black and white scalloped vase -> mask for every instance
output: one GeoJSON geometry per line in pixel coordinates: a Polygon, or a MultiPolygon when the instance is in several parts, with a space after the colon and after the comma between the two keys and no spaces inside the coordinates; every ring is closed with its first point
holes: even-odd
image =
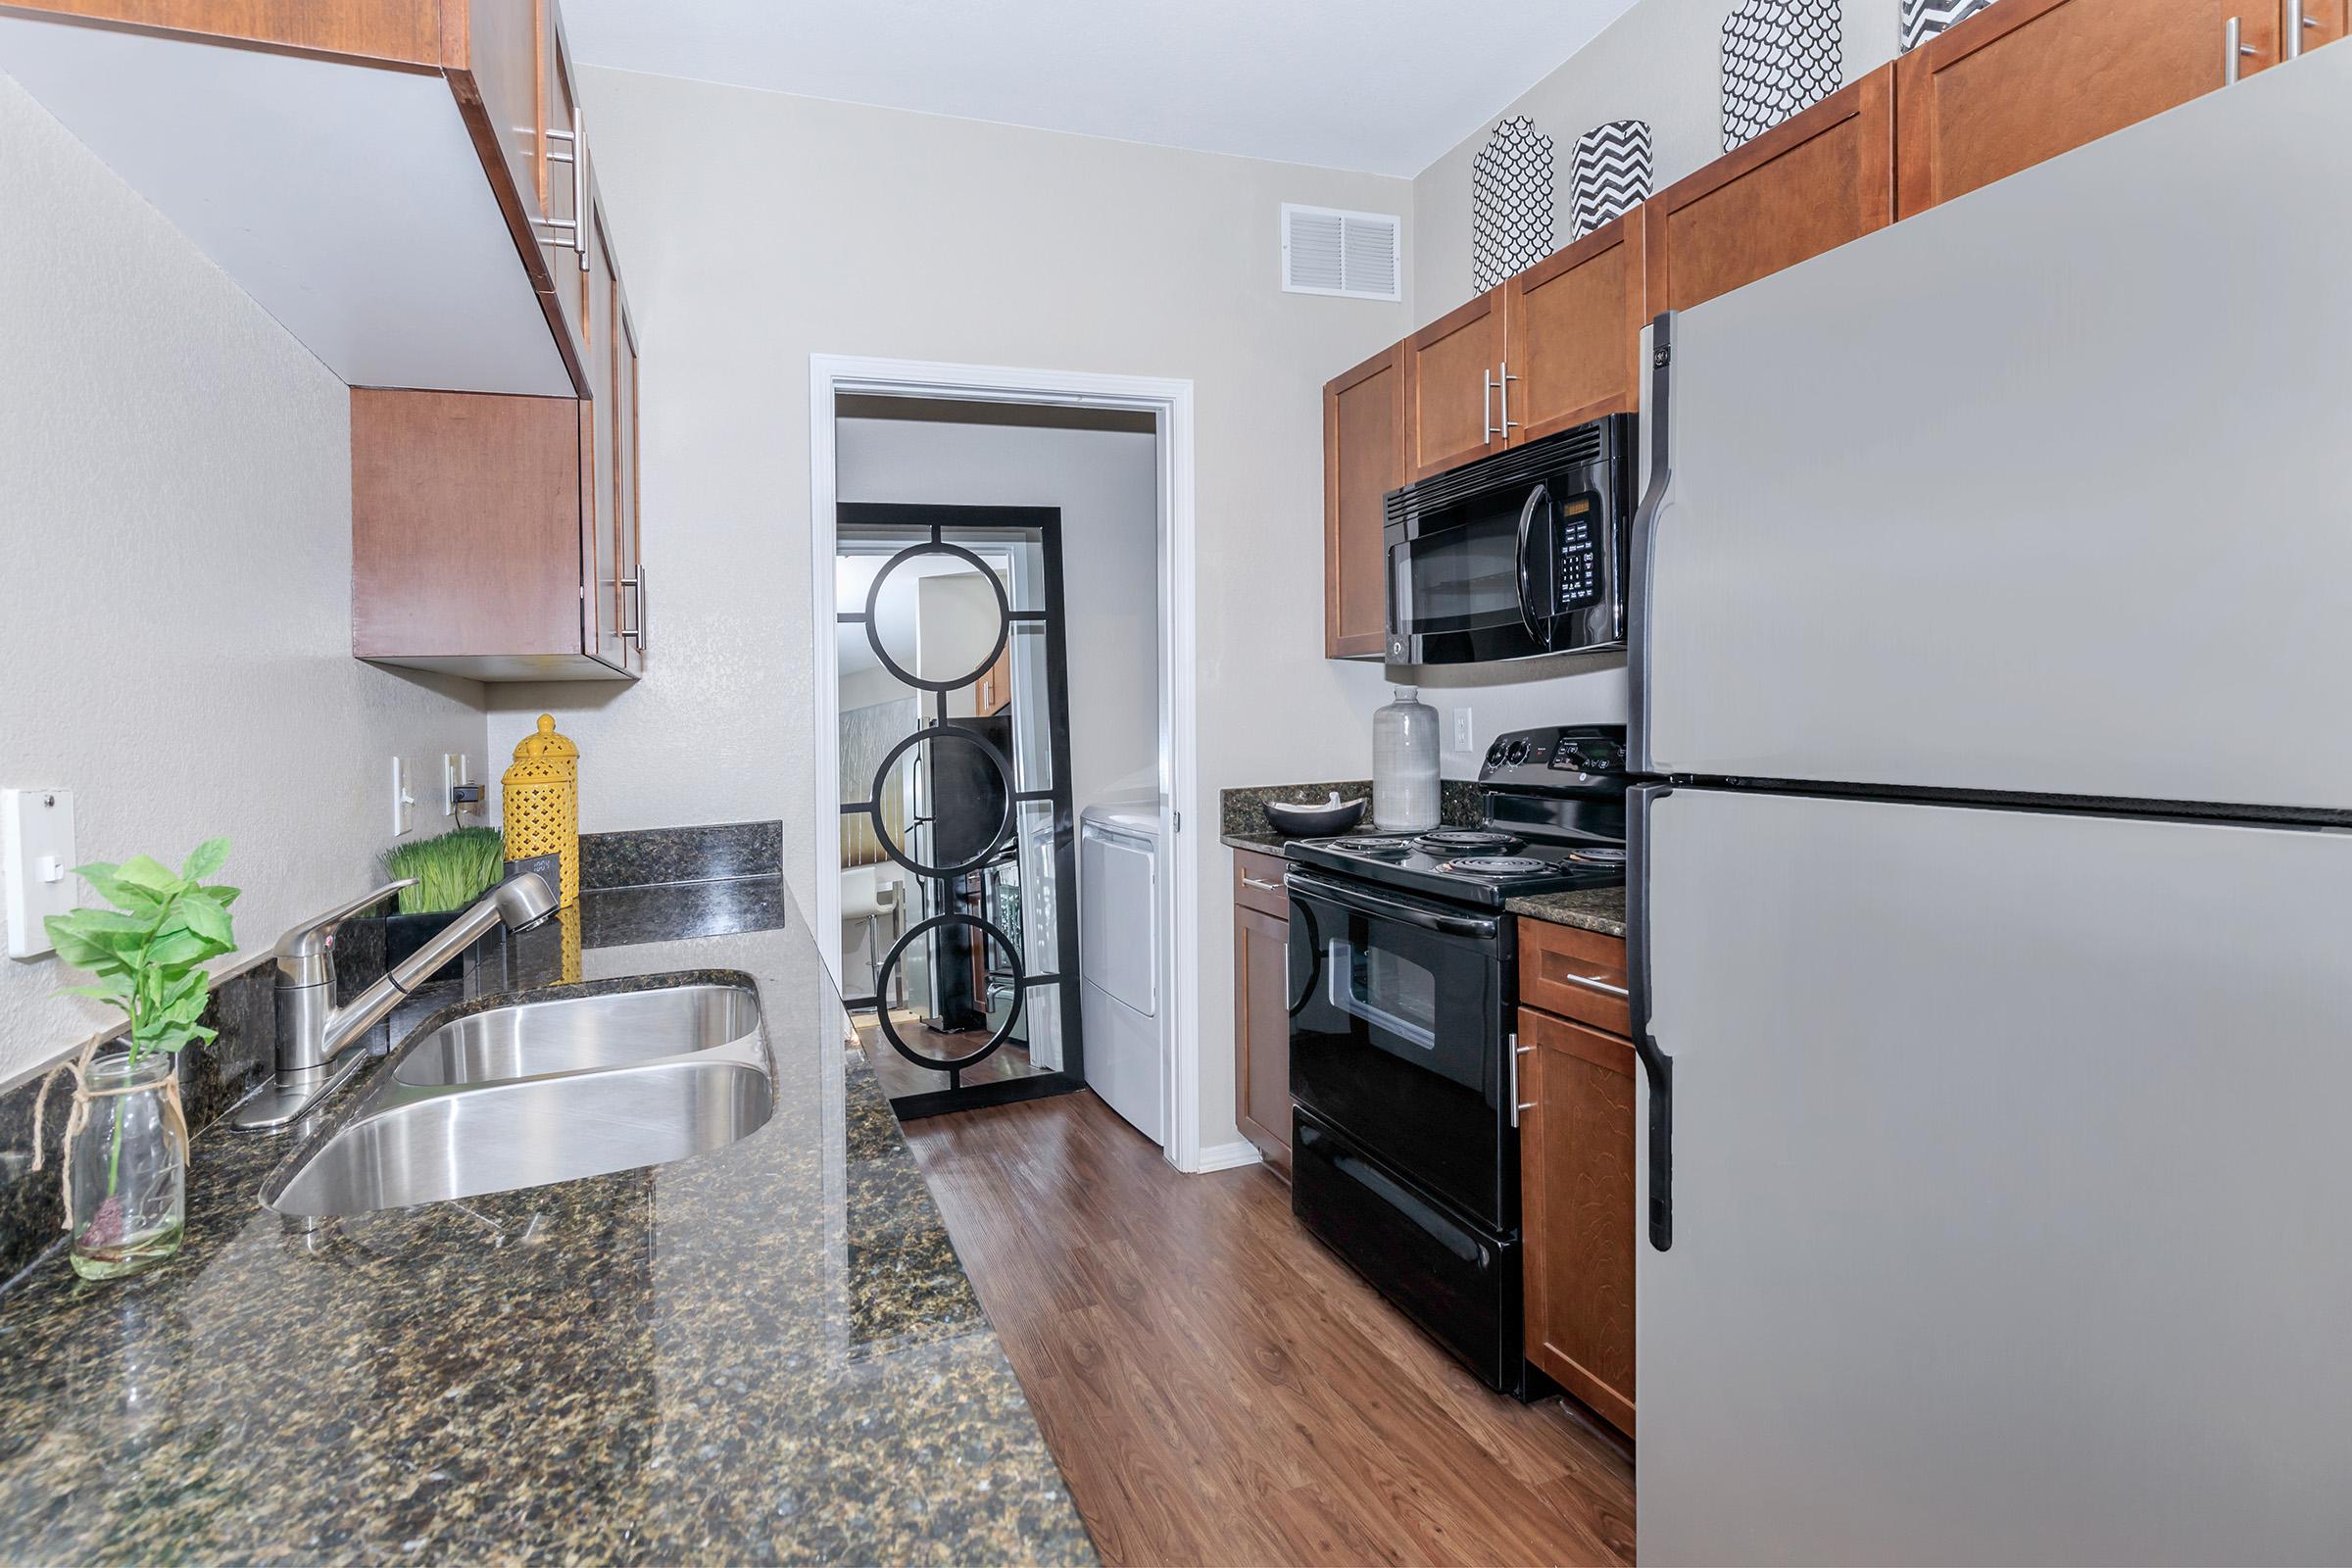
{"type": "Polygon", "coordinates": [[[1839,0],[1744,0],[1723,24],[1721,106],[1724,150],[1735,149],[1838,89],[1842,84],[1841,9],[1839,0]]]}
{"type": "Polygon", "coordinates": [[[1474,164],[1472,232],[1474,289],[1483,292],[1552,251],[1554,179],[1552,139],[1537,130],[1529,117],[1519,116],[1499,122],[1474,164]]]}

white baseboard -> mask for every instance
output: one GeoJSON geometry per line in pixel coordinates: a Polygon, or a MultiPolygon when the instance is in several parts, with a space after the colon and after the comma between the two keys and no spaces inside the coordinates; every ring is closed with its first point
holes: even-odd
{"type": "Polygon", "coordinates": [[[1246,1140],[1238,1140],[1227,1144],[1204,1147],[1200,1151],[1194,1173],[1207,1173],[1259,1163],[1262,1157],[1256,1146],[1246,1140]]]}

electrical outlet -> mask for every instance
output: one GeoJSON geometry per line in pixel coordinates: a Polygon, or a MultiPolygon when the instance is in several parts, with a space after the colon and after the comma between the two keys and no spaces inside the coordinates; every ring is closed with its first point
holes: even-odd
{"type": "Polygon", "coordinates": [[[0,789],[0,858],[4,858],[8,955],[27,959],[53,951],[42,923],[43,916],[68,913],[75,906],[76,889],[69,871],[75,861],[74,806],[71,792],[51,789],[0,789]]]}
{"type": "Polygon", "coordinates": [[[395,757],[392,760],[392,833],[394,837],[404,836],[413,831],[415,799],[411,786],[408,760],[404,757],[395,757]]]}
{"type": "Polygon", "coordinates": [[[1452,734],[1451,750],[1457,754],[1469,754],[1475,750],[1474,727],[1473,721],[1474,711],[1470,707],[1457,707],[1450,710],[1452,734]]]}

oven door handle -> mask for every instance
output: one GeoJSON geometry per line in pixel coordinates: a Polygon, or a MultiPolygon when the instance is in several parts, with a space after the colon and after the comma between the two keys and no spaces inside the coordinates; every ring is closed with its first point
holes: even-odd
{"type": "Polygon", "coordinates": [[[1539,481],[1530,492],[1524,505],[1517,524],[1515,562],[1519,617],[1531,640],[1547,650],[1550,644],[1548,616],[1541,625],[1531,613],[1529,603],[1533,589],[1533,576],[1529,568],[1529,544],[1534,518],[1539,506],[1550,502],[1548,486],[1539,481]]]}
{"type": "Polygon", "coordinates": [[[1322,899],[1344,908],[1383,918],[1392,918],[1438,934],[1490,940],[1500,932],[1497,919],[1450,915],[1292,871],[1285,878],[1290,893],[1322,899]]]}

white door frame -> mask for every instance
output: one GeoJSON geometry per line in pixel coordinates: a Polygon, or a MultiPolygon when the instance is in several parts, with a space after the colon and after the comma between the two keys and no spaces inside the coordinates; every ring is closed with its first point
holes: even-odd
{"type": "Polygon", "coordinates": [[[814,854],[816,892],[815,927],[828,968],[840,984],[839,922],[839,833],[833,806],[840,801],[835,577],[837,481],[836,398],[855,393],[1132,410],[1152,415],[1157,431],[1160,698],[1159,808],[1168,875],[1161,913],[1169,939],[1170,983],[1162,996],[1167,1021],[1168,1161],[1187,1172],[1240,1163],[1244,1154],[1223,1146],[1203,1156],[1200,1141],[1197,858],[1180,828],[1183,808],[1195,800],[1197,737],[1193,383],[1188,380],[814,354],[809,361],[812,746],[817,796],[814,854]]]}

